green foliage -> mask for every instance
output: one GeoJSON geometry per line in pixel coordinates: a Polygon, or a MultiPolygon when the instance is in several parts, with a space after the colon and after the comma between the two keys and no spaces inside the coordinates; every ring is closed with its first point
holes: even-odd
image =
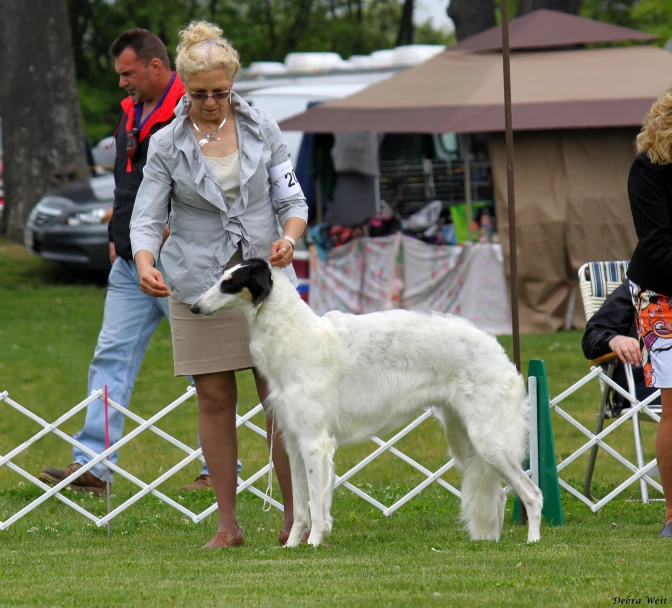
{"type": "Polygon", "coordinates": [[[639,24],[639,28],[656,35],[660,37],[659,44],[663,46],[672,36],[672,3],[667,0],[642,0],[633,7],[632,14],[635,21],[639,24]]]}
{"type": "MultiPolygon", "coordinates": [[[[154,32],[166,43],[170,56],[174,59],[179,31],[193,19],[206,19],[218,24],[240,53],[244,66],[256,61],[282,61],[290,51],[326,51],[339,53],[344,58],[394,46],[401,18],[401,3],[397,0],[251,0],[244,2],[225,0],[152,0],[142,3],[132,0],[69,0],[70,17],[80,98],[86,133],[94,144],[103,137],[113,132],[122,94],[119,90],[108,50],[115,37],[123,30],[133,27],[142,27],[154,32]]],[[[435,32],[427,22],[416,29],[416,42],[426,44],[449,44],[455,39],[444,32],[435,32]]]]}
{"type": "Polygon", "coordinates": [[[78,80],[78,91],[81,111],[86,133],[93,146],[103,138],[113,134],[120,109],[120,92],[116,85],[117,79],[112,71],[107,74],[101,74],[95,85],[84,79],[78,80]]]}
{"type": "Polygon", "coordinates": [[[419,44],[438,44],[448,46],[455,44],[457,41],[454,32],[438,31],[434,29],[430,22],[425,23],[415,27],[414,36],[414,43],[419,44]]]}
{"type": "MultiPolygon", "coordinates": [[[[335,51],[346,59],[355,54],[365,54],[394,46],[400,24],[402,3],[398,0],[150,0],[143,3],[132,0],[68,0],[80,98],[86,133],[94,144],[113,132],[122,94],[118,88],[108,50],[115,37],[123,30],[133,27],[143,27],[156,33],[168,45],[169,53],[174,59],[179,31],[193,19],[206,19],[217,23],[239,51],[244,65],[257,61],[283,61],[287,53],[295,51],[335,51]],[[361,19],[358,9],[361,4],[361,19]]],[[[661,47],[672,35],[672,3],[667,0],[583,0],[581,16],[645,31],[660,36],[661,47]]],[[[434,30],[429,22],[415,27],[414,42],[421,44],[454,44],[455,35],[434,30]]],[[[517,0],[509,0],[510,19],[515,17],[518,4],[517,0]]],[[[496,19],[501,20],[501,0],[495,0],[496,19]]]]}
{"type": "Polygon", "coordinates": [[[581,16],[622,26],[642,31],[659,36],[658,45],[663,46],[667,40],[672,37],[672,3],[667,0],[583,0],[581,11],[581,16]]]}
{"type": "MultiPolygon", "coordinates": [[[[508,13],[510,21],[516,18],[519,3],[518,0],[506,0],[508,3],[508,13]]],[[[494,0],[495,12],[497,23],[501,24],[502,20],[501,16],[502,14],[502,0],[494,0]]]]}
{"type": "Polygon", "coordinates": [[[617,25],[634,29],[638,29],[638,25],[632,14],[634,6],[640,2],[640,0],[583,0],[580,15],[584,17],[617,25]]]}

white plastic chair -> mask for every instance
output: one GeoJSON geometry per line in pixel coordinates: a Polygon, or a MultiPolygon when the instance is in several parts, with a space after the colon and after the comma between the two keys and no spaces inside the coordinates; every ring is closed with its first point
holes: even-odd
{"type": "MultiPolygon", "coordinates": [[[[579,284],[587,322],[599,310],[609,295],[624,282],[627,276],[628,261],[603,261],[601,262],[590,262],[581,266],[578,272],[579,284]]],[[[637,412],[632,416],[634,440],[637,464],[638,468],[643,468],[645,464],[640,425],[640,420],[654,422],[649,416],[637,412]]],[[[599,447],[596,443],[591,449],[584,481],[584,495],[592,500],[590,488],[599,447]]],[[[606,366],[605,372],[607,376],[612,377],[619,359],[615,353],[610,353],[589,362],[591,366],[606,366]]],[[[595,435],[599,434],[603,428],[609,391],[609,387],[603,382],[602,393],[597,419],[595,435]]],[[[636,398],[635,385],[631,365],[625,363],[625,369],[629,393],[636,398]]],[[[642,502],[649,503],[647,482],[640,478],[640,486],[642,502]]],[[[660,406],[648,406],[652,411],[660,415],[660,406]]]]}

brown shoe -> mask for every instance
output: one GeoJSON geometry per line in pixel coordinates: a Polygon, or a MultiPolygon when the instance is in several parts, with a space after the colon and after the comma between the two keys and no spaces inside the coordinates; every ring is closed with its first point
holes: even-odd
{"type": "Polygon", "coordinates": [[[209,475],[202,474],[197,477],[193,482],[185,486],[178,489],[178,492],[187,492],[207,490],[213,488],[212,483],[209,475]]]}
{"type": "Polygon", "coordinates": [[[200,548],[204,549],[208,549],[229,548],[237,546],[242,546],[244,543],[243,531],[239,526],[236,534],[232,534],[226,531],[220,531],[216,532],[211,540],[205,545],[200,548]]]}
{"type": "MultiPolygon", "coordinates": [[[[92,475],[91,471],[87,471],[66,486],[71,489],[82,492],[90,492],[96,495],[102,495],[106,490],[106,483],[92,475]]],[[[47,467],[40,474],[39,479],[45,483],[56,485],[68,477],[83,466],[76,463],[72,463],[64,470],[47,467]]]]}

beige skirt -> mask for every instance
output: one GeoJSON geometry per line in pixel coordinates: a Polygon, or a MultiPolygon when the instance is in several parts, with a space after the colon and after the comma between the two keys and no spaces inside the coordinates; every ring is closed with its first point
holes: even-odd
{"type": "MultiPolygon", "coordinates": [[[[177,300],[171,296],[169,303],[175,376],[195,375],[225,371],[248,369],[254,367],[249,348],[250,339],[247,320],[242,310],[233,310],[223,311],[210,316],[193,314],[190,310],[190,306],[177,300]]],[[[242,255],[237,251],[227,266],[231,266],[242,261],[242,255]]]]}

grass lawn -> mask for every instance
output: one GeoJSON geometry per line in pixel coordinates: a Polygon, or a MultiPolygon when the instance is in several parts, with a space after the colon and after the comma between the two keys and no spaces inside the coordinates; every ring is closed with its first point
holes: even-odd
{"type": "MultiPolygon", "coordinates": [[[[335,524],[329,547],[282,550],[276,545],[282,517],[276,509],[263,513],[261,500],[245,491],[239,498],[238,513],[247,544],[239,549],[209,553],[198,549],[215,532],[216,514],[197,525],[152,497],[145,498],[112,521],[112,536],[53,498],[0,534],[0,606],[155,606],[492,606],[608,606],[615,598],[672,598],[668,561],[672,544],[657,538],[665,510],[659,501],[646,506],[636,501],[638,488],[633,486],[596,514],[562,490],[565,527],[542,526],[542,542],[527,546],[525,528],[511,523],[511,499],[500,543],[470,542],[459,522],[459,501],[435,483],[389,518],[344,488],[336,490],[333,509],[335,524]]],[[[87,371],[102,319],[104,284],[98,279],[72,275],[0,240],[0,390],[50,422],[86,397],[87,371]]],[[[164,321],[153,338],[133,394],[132,410],[146,419],[185,391],[186,380],[173,378],[169,328],[164,321]]],[[[552,397],[588,373],[580,348],[581,332],[522,336],[523,367],[530,358],[546,360],[552,397]]],[[[351,479],[353,483],[388,506],[421,481],[423,476],[388,452],[351,479]]],[[[148,482],[175,464],[183,454],[152,433],[145,433],[124,448],[119,465],[148,482]]],[[[399,443],[398,448],[434,471],[447,460],[445,440],[438,424],[429,420],[399,443]]],[[[44,466],[66,467],[72,456],[68,444],[50,434],[12,461],[37,476],[44,466]]],[[[4,466],[0,470],[0,520],[6,520],[42,493],[4,466]]],[[[0,455],[8,452],[40,429],[0,401],[0,455]]],[[[196,410],[193,398],[168,416],[158,426],[190,445],[196,445],[196,410]]],[[[197,476],[198,468],[194,463],[159,488],[197,513],[214,502],[214,493],[180,494],[175,489],[197,476]]],[[[245,428],[240,431],[240,455],[246,477],[268,462],[263,439],[245,428]]],[[[593,382],[564,403],[564,408],[590,428],[594,425],[598,386],[593,382]]],[[[595,495],[603,496],[630,474],[608,455],[601,454],[597,463],[595,495]]],[[[586,442],[578,432],[554,415],[555,448],[560,459],[586,442]]],[[[338,450],[336,471],[341,474],[376,448],[372,442],[338,450]]],[[[608,442],[633,461],[631,425],[623,425],[608,442]]],[[[240,414],[257,404],[250,373],[240,374],[240,414]]],[[[68,496],[98,516],[105,514],[105,499],[66,492],[68,496]]],[[[563,472],[563,478],[580,489],[586,461],[585,455],[563,472]]],[[[113,488],[112,508],[132,495],[134,486],[119,478],[113,488]]],[[[643,425],[647,456],[652,457],[654,425],[643,425]]],[[[82,427],[83,412],[61,427],[70,434],[82,427]]],[[[443,478],[459,485],[459,475],[451,470],[443,478]]],[[[511,338],[501,340],[510,350],[511,338]]]]}

